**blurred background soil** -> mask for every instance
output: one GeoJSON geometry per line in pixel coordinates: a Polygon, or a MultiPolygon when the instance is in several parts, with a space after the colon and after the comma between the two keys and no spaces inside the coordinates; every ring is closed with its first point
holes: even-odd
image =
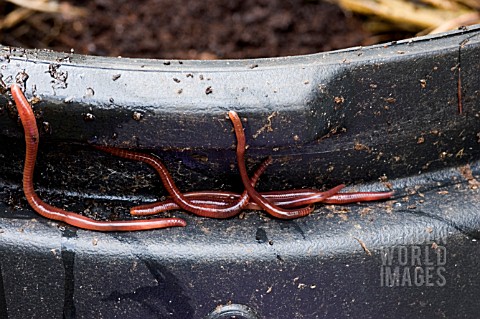
{"type": "MultiPolygon", "coordinates": [[[[48,49],[94,55],[174,59],[215,59],[269,57],[306,54],[395,40],[414,36],[420,32],[428,33],[441,25],[469,14],[474,24],[478,15],[479,0],[419,0],[415,1],[399,0],[332,0],[328,1],[286,0],[143,0],[139,1],[121,0],[57,1],[45,0],[9,0],[0,2],[0,44],[27,48],[48,49]],[[436,19],[432,19],[438,12],[442,12],[436,19]],[[423,14],[416,18],[418,12],[423,14]]],[[[449,28],[457,28],[464,22],[464,18],[449,28]]]]}

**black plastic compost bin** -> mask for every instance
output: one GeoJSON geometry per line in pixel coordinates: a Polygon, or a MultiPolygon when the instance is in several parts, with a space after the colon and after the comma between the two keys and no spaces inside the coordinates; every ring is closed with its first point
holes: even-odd
{"type": "Polygon", "coordinates": [[[339,206],[318,205],[312,215],[294,220],[277,220],[255,210],[227,220],[206,219],[178,211],[171,214],[187,219],[188,227],[124,233],[105,233],[82,230],[38,216],[27,204],[21,189],[24,148],[23,131],[8,91],[0,96],[0,318],[285,318],[476,317],[480,309],[480,248],[480,202],[478,178],[480,171],[480,26],[453,32],[384,44],[304,56],[232,61],[191,61],[106,58],[0,46],[1,73],[4,84],[25,83],[27,97],[32,100],[41,132],[40,151],[35,174],[35,187],[45,201],[101,220],[129,219],[128,208],[137,204],[157,200],[166,194],[156,173],[144,164],[121,159],[92,149],[91,144],[110,145],[160,155],[183,191],[209,189],[242,190],[235,159],[235,138],[226,112],[233,109],[246,119],[247,163],[250,170],[269,154],[275,160],[261,179],[259,190],[311,187],[324,188],[346,182],[351,190],[396,190],[390,201],[339,206]]]}

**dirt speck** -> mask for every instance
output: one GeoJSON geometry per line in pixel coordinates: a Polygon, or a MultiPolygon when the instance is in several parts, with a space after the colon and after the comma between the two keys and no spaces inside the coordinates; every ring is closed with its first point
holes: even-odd
{"type": "Polygon", "coordinates": [[[359,151],[364,151],[371,152],[371,150],[368,146],[357,141],[355,141],[354,148],[354,150],[359,151]]]}
{"type": "Polygon", "coordinates": [[[67,88],[67,85],[68,73],[69,72],[60,70],[61,65],[57,64],[50,64],[47,73],[49,73],[52,78],[53,78],[52,83],[52,87],[56,89],[63,89],[67,88]]]}
{"type": "Polygon", "coordinates": [[[136,111],[135,110],[132,114],[132,118],[136,121],[140,121],[143,117],[144,116],[142,112],[136,111]]]}
{"type": "Polygon", "coordinates": [[[25,85],[26,81],[28,80],[29,76],[25,71],[26,70],[22,70],[22,71],[17,73],[15,79],[17,84],[25,85]]]}
{"type": "Polygon", "coordinates": [[[352,237],[356,240],[357,240],[362,248],[368,256],[372,256],[372,255],[371,251],[367,248],[366,244],[360,239],[355,237],[352,237]]]}
{"type": "Polygon", "coordinates": [[[372,209],[368,207],[364,207],[362,210],[361,208],[360,215],[363,217],[371,213],[372,209]]]}
{"type": "Polygon", "coordinates": [[[43,132],[47,134],[51,134],[52,132],[52,128],[49,122],[45,121],[43,122],[42,123],[42,128],[43,132]]]}
{"type": "Polygon", "coordinates": [[[343,104],[345,100],[343,96],[338,96],[340,97],[334,97],[334,102],[337,104],[343,104]]]}
{"type": "Polygon", "coordinates": [[[90,88],[87,88],[85,93],[85,97],[90,97],[94,96],[95,93],[93,89],[89,87],[90,88]]]}
{"type": "Polygon", "coordinates": [[[90,113],[83,113],[83,117],[84,121],[89,122],[94,120],[95,118],[94,114],[90,113]]]}
{"type": "Polygon", "coordinates": [[[271,132],[273,131],[272,124],[272,118],[278,115],[278,111],[273,111],[267,118],[267,123],[265,124],[259,129],[256,132],[253,136],[254,140],[255,139],[261,134],[266,131],[267,132],[271,132]]]}
{"type": "Polygon", "coordinates": [[[474,189],[478,189],[480,187],[480,183],[473,175],[471,168],[469,164],[467,164],[465,165],[460,167],[459,170],[461,174],[468,182],[470,188],[476,190],[474,189]]]}
{"type": "Polygon", "coordinates": [[[380,182],[385,183],[389,182],[388,181],[388,178],[385,174],[379,177],[380,182]]]}

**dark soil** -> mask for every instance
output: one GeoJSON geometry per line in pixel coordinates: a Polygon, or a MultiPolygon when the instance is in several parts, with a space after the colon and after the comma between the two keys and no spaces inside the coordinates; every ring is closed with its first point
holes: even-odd
{"type": "MultiPolygon", "coordinates": [[[[365,44],[369,34],[362,29],[362,23],[359,18],[346,15],[340,8],[322,1],[280,0],[188,0],[184,1],[172,0],[91,0],[89,1],[70,1],[73,5],[85,8],[88,13],[83,17],[74,17],[58,14],[36,13],[8,30],[1,30],[0,39],[1,44],[31,48],[48,48],[59,51],[69,51],[73,49],[76,53],[109,56],[192,59],[243,58],[282,56],[306,54],[343,48],[365,44]]],[[[0,5],[0,13],[7,14],[18,7],[5,3],[0,5]]]]}

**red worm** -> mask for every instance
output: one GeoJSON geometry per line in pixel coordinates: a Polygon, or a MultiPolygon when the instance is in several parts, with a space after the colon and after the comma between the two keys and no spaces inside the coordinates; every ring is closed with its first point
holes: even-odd
{"type": "MultiPolygon", "coordinates": [[[[345,185],[342,184],[325,192],[321,192],[314,189],[309,189],[286,191],[278,191],[259,193],[264,197],[276,205],[285,208],[298,207],[325,201],[334,197],[345,185]]],[[[203,204],[226,205],[230,202],[236,201],[241,195],[236,193],[221,191],[197,191],[182,194],[191,201],[197,204],[203,204]]],[[[164,201],[133,207],[130,211],[132,215],[141,216],[151,215],[170,210],[174,210],[180,208],[170,197],[164,201]]],[[[257,210],[262,210],[258,204],[250,202],[244,209],[257,210]]]]}
{"type": "Polygon", "coordinates": [[[342,193],[338,193],[333,196],[329,197],[322,201],[323,203],[330,204],[344,204],[360,202],[376,201],[379,200],[391,198],[395,192],[391,191],[389,192],[362,192],[342,193]]]}
{"type": "MultiPolygon", "coordinates": [[[[213,218],[226,218],[231,217],[239,213],[241,209],[262,210],[261,206],[254,202],[248,202],[248,194],[247,190],[241,194],[225,191],[200,191],[181,194],[160,158],[154,156],[105,146],[94,146],[96,148],[120,157],[143,162],[153,167],[160,176],[165,187],[172,197],[164,201],[132,207],[130,211],[131,215],[142,216],[151,215],[170,210],[183,209],[198,215],[213,218]]],[[[274,205],[284,208],[298,207],[318,203],[343,204],[355,202],[370,201],[390,198],[394,192],[371,192],[349,193],[337,193],[346,186],[342,184],[324,192],[313,189],[306,189],[282,191],[272,191],[259,194],[274,205]]],[[[257,170],[249,183],[254,187],[258,179],[272,159],[268,158],[257,170]]]]}
{"type": "Polygon", "coordinates": [[[33,177],[39,141],[39,135],[35,117],[31,107],[18,85],[14,84],[11,87],[11,92],[16,104],[25,133],[26,151],[23,178],[23,189],[28,202],[35,211],[44,217],[66,223],[84,229],[100,231],[132,231],[171,227],[174,226],[186,226],[186,222],[182,219],[178,218],[168,218],[144,220],[116,221],[97,221],[81,215],[52,206],[42,201],[35,192],[33,184],[33,177]]]}
{"type": "MultiPolygon", "coordinates": [[[[322,202],[327,199],[335,195],[346,186],[343,183],[333,188],[324,192],[319,191],[314,189],[300,189],[296,190],[276,191],[272,191],[268,192],[260,193],[265,199],[267,199],[276,205],[280,206],[284,208],[291,208],[304,206],[322,202]]],[[[258,209],[255,203],[250,203],[249,207],[252,209],[258,209]]]]}
{"type": "MultiPolygon", "coordinates": [[[[333,204],[344,204],[362,202],[374,201],[391,198],[394,192],[359,192],[337,193],[342,188],[346,186],[342,184],[324,192],[313,189],[308,189],[288,191],[281,191],[265,192],[259,193],[264,197],[276,205],[285,208],[301,207],[306,205],[318,203],[333,204]]],[[[236,193],[223,191],[201,191],[185,193],[183,195],[195,204],[202,205],[216,205],[221,206],[236,201],[241,195],[236,193]]],[[[181,208],[170,198],[163,201],[133,207],[130,211],[132,215],[141,216],[152,215],[171,210],[176,210],[181,208]]],[[[258,204],[250,202],[244,209],[257,210],[262,210],[258,204]]]]}
{"type": "MultiPolygon", "coordinates": [[[[152,155],[104,146],[93,146],[101,150],[123,158],[143,162],[153,167],[160,176],[163,184],[175,203],[179,207],[196,215],[205,217],[216,218],[228,218],[237,215],[249,202],[249,195],[246,190],[235,202],[230,201],[221,203],[214,202],[196,201],[192,201],[182,194],[175,184],[167,169],[160,159],[152,155]]],[[[164,209],[157,210],[157,203],[154,203],[132,208],[131,213],[134,215],[145,215],[154,214],[164,209]]],[[[249,183],[255,183],[271,161],[271,158],[267,158],[260,166],[251,181],[247,178],[249,183]]]]}
{"type": "Polygon", "coordinates": [[[309,206],[298,209],[285,209],[273,204],[259,193],[255,189],[250,183],[248,176],[244,157],[246,142],[242,124],[238,114],[234,111],[229,111],[229,116],[233,124],[235,133],[237,140],[237,158],[241,179],[246,190],[253,201],[269,214],[275,217],[283,219],[291,219],[309,215],[313,210],[313,206],[309,206]]]}

